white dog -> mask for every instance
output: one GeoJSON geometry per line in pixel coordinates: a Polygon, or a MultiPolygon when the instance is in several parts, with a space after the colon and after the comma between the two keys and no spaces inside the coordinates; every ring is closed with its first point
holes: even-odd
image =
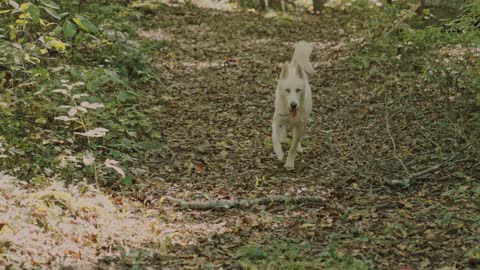
{"type": "Polygon", "coordinates": [[[303,152],[300,141],[304,134],[305,127],[310,114],[312,110],[312,103],[311,90],[306,73],[313,73],[313,67],[309,59],[312,51],[312,45],[304,41],[300,41],[296,45],[292,59],[290,63],[286,62],[283,66],[275,93],[275,109],[272,124],[272,142],[275,154],[280,161],[283,161],[284,153],[280,144],[286,139],[287,127],[292,127],[292,142],[284,167],[290,170],[294,168],[294,163],[297,152],[303,152]]]}

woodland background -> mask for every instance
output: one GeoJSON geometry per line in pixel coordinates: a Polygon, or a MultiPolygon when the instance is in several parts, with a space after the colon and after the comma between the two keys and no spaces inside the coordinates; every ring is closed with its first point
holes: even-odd
{"type": "Polygon", "coordinates": [[[9,269],[224,269],[473,269],[480,267],[480,181],[479,177],[480,93],[480,1],[404,0],[259,1],[239,0],[235,2],[127,0],[122,1],[0,0],[0,266],[9,269]],[[270,136],[273,96],[280,64],[291,58],[294,43],[300,40],[312,41],[315,72],[309,79],[313,89],[314,111],[305,140],[306,152],[297,157],[296,171],[286,171],[273,155],[270,136]]]}

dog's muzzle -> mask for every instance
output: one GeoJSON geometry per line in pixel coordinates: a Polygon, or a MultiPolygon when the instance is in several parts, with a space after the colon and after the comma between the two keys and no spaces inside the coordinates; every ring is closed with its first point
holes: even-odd
{"type": "Polygon", "coordinates": [[[296,117],[296,113],[297,113],[298,106],[296,102],[291,102],[290,105],[290,113],[292,117],[296,117]]]}

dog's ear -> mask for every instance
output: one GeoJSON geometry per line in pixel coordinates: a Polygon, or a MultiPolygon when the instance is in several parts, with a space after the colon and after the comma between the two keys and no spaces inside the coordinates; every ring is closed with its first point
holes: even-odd
{"type": "Polygon", "coordinates": [[[304,79],[304,72],[302,66],[299,64],[297,64],[296,67],[296,72],[298,76],[300,79],[304,79]]]}
{"type": "Polygon", "coordinates": [[[287,62],[282,65],[282,69],[280,77],[282,79],[286,79],[288,75],[288,62],[287,62]]]}

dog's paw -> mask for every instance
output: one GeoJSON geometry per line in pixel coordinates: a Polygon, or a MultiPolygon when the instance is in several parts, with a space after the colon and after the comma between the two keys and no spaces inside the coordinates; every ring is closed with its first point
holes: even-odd
{"type": "Polygon", "coordinates": [[[303,153],[304,151],[303,147],[299,144],[298,143],[296,150],[297,153],[303,153]]]}
{"type": "Polygon", "coordinates": [[[286,168],[288,170],[294,170],[294,163],[292,162],[287,161],[284,166],[284,168],[286,168]]]}
{"type": "Polygon", "coordinates": [[[282,152],[277,152],[275,153],[278,160],[281,161],[282,161],[284,157],[284,153],[282,152]]]}

